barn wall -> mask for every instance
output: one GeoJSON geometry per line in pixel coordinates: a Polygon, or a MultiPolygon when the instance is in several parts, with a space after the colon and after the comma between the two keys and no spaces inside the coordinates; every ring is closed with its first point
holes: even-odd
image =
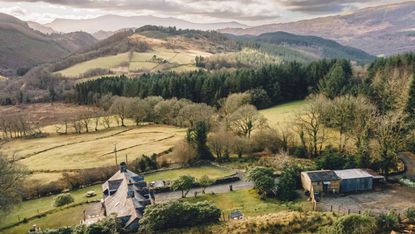
{"type": "Polygon", "coordinates": [[[373,188],[373,178],[369,177],[367,178],[361,178],[347,179],[343,179],[341,182],[340,192],[341,191],[343,193],[353,192],[364,191],[372,190],[373,188]]]}

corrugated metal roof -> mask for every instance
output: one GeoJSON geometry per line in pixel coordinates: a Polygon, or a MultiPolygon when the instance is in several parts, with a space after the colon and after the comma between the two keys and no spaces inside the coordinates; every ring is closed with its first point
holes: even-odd
{"type": "Polygon", "coordinates": [[[347,169],[345,170],[336,170],[334,171],[336,175],[342,179],[350,179],[363,178],[374,177],[366,171],[361,169],[347,169]]]}
{"type": "Polygon", "coordinates": [[[312,182],[331,181],[339,180],[340,179],[333,171],[329,170],[322,170],[318,171],[308,171],[303,173],[306,173],[312,182]]]}

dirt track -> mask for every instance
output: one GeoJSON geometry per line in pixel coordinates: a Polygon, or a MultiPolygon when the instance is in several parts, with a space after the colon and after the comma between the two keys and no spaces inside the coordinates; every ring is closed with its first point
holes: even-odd
{"type": "Polygon", "coordinates": [[[395,208],[399,213],[403,213],[410,207],[415,208],[415,188],[411,188],[397,184],[388,185],[384,190],[369,192],[344,196],[323,198],[321,202],[319,202],[317,206],[319,210],[331,211],[330,210],[333,206],[333,211],[337,211],[345,213],[349,210],[354,213],[369,211],[377,213],[386,212],[395,208]]]}

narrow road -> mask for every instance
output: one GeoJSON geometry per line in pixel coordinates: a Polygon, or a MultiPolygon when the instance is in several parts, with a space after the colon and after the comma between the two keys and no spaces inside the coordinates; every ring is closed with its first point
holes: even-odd
{"type": "MultiPolygon", "coordinates": [[[[253,188],[253,183],[248,181],[244,181],[242,180],[236,182],[218,185],[211,186],[207,188],[206,188],[205,192],[208,194],[213,192],[214,193],[218,194],[219,193],[226,193],[230,191],[229,186],[232,185],[233,189],[233,190],[237,190],[248,189],[253,188]]],[[[155,194],[155,201],[156,203],[160,203],[167,202],[172,200],[176,200],[181,198],[181,191],[174,191],[172,192],[168,192],[155,194]]],[[[198,192],[198,194],[202,194],[202,188],[193,188],[195,189],[191,189],[187,196],[188,197],[194,196],[194,192],[198,192]]]]}

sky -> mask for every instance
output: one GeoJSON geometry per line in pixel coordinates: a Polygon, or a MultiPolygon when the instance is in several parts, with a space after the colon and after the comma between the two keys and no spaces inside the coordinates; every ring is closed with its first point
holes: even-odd
{"type": "Polygon", "coordinates": [[[0,12],[12,15],[26,21],[33,21],[41,23],[48,23],[57,18],[76,19],[92,18],[104,15],[111,14],[128,16],[145,15],[151,15],[161,17],[173,17],[200,23],[225,22],[234,21],[251,26],[272,23],[288,22],[337,14],[345,14],[362,8],[396,2],[404,2],[404,0],[45,0],[41,1],[35,0],[0,0],[0,12]]]}

